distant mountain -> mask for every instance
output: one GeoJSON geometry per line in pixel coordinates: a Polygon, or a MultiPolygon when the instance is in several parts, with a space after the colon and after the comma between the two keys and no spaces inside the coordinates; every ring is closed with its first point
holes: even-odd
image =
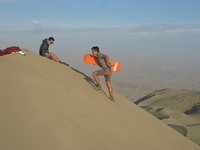
{"type": "Polygon", "coordinates": [[[126,63],[122,64],[122,68],[121,71],[113,75],[113,84],[115,88],[115,90],[126,97],[132,101],[135,101],[143,97],[148,94],[160,89],[169,88],[181,90],[183,89],[196,90],[200,90],[200,71],[198,70],[187,69],[183,69],[176,67],[160,65],[151,63],[143,62],[136,62],[132,61],[134,62],[124,62],[126,63]]]}

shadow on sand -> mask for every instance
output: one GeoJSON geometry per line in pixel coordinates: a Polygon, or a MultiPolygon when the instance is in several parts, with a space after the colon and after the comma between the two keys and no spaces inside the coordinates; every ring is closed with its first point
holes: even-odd
{"type": "MultiPolygon", "coordinates": [[[[83,75],[85,80],[95,89],[94,87],[95,85],[95,81],[92,79],[94,78],[92,78],[80,71],[76,69],[71,67],[71,69],[80,74],[83,75]]],[[[101,89],[102,90],[99,90],[100,91],[108,97],[106,93],[101,89]]],[[[98,91],[98,90],[97,90],[97,91],[98,91]]]]}

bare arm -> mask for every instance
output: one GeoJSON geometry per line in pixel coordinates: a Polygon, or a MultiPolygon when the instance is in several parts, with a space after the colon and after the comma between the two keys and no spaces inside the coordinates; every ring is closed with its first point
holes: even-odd
{"type": "Polygon", "coordinates": [[[110,64],[108,65],[112,66],[114,65],[110,63],[110,59],[107,55],[103,54],[102,57],[106,59],[106,61],[110,64]]]}

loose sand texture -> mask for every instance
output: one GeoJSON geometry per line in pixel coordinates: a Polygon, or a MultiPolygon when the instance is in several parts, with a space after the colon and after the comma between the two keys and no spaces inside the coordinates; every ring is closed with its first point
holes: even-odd
{"type": "Polygon", "coordinates": [[[10,54],[0,57],[0,87],[0,149],[3,150],[190,150],[200,150],[199,146],[174,130],[158,119],[119,94],[115,92],[114,95],[116,101],[114,102],[107,98],[108,94],[107,89],[103,84],[103,90],[105,93],[96,91],[91,87],[94,83],[93,79],[82,72],[72,68],[45,58],[29,50],[22,49],[26,56],[18,54],[10,54]]]}

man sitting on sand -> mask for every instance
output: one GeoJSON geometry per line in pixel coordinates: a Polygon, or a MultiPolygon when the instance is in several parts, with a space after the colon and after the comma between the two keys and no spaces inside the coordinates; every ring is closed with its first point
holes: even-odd
{"type": "Polygon", "coordinates": [[[65,63],[66,62],[61,62],[61,60],[57,57],[58,56],[52,53],[49,53],[49,45],[53,44],[55,40],[53,37],[49,37],[47,40],[47,38],[43,40],[43,42],[40,47],[39,52],[40,55],[46,57],[50,59],[52,59],[57,62],[60,63],[64,64],[68,66],[70,65],[65,63]]]}

